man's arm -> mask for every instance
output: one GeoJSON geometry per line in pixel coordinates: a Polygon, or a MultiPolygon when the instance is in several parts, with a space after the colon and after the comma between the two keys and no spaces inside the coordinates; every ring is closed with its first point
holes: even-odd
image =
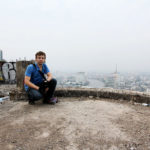
{"type": "Polygon", "coordinates": [[[25,81],[24,79],[25,84],[29,86],[31,88],[35,88],[33,89],[39,90],[39,87],[34,84],[30,82],[30,77],[26,76],[25,77],[25,81]]]}
{"type": "Polygon", "coordinates": [[[52,75],[49,71],[47,74],[48,79],[47,77],[47,81],[50,81],[52,79],[52,75]]]}

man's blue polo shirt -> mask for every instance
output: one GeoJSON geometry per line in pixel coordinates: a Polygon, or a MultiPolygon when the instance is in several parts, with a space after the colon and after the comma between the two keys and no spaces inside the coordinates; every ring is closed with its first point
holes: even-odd
{"type": "MultiPolygon", "coordinates": [[[[35,66],[32,64],[28,65],[28,66],[25,72],[25,76],[27,76],[31,78],[30,81],[31,82],[36,85],[38,85],[42,83],[43,79],[43,78],[39,72],[38,70],[40,70],[40,69],[36,63],[35,62],[35,66]]],[[[46,74],[49,72],[50,72],[50,71],[45,63],[44,65],[43,63],[42,67],[42,71],[45,75],[46,74]]],[[[29,87],[25,84],[24,86],[26,91],[27,91],[29,87]]]]}

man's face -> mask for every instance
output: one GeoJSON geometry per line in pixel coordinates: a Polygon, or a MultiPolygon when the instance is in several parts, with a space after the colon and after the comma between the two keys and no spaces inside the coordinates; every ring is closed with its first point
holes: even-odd
{"type": "Polygon", "coordinates": [[[37,64],[42,65],[44,62],[45,64],[45,56],[43,55],[37,55],[36,60],[37,64]]]}

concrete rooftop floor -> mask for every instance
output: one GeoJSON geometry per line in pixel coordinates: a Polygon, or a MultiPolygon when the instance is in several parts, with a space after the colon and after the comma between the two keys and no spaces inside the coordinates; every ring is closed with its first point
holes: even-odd
{"type": "Polygon", "coordinates": [[[129,103],[122,101],[111,100],[105,99],[91,99],[82,97],[80,98],[74,98],[72,97],[64,98],[59,98],[60,102],[55,105],[46,105],[39,101],[34,105],[30,105],[26,102],[17,102],[7,101],[0,105],[0,148],[6,150],[48,150],[93,150],[125,150],[129,149],[136,150],[146,150],[150,149],[150,108],[139,105],[133,105],[129,103]]]}

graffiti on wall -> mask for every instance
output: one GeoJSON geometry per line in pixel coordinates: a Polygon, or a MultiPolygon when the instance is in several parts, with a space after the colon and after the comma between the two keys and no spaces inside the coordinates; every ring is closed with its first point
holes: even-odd
{"type": "Polygon", "coordinates": [[[7,83],[16,83],[16,62],[0,62],[0,82],[7,83]]]}

